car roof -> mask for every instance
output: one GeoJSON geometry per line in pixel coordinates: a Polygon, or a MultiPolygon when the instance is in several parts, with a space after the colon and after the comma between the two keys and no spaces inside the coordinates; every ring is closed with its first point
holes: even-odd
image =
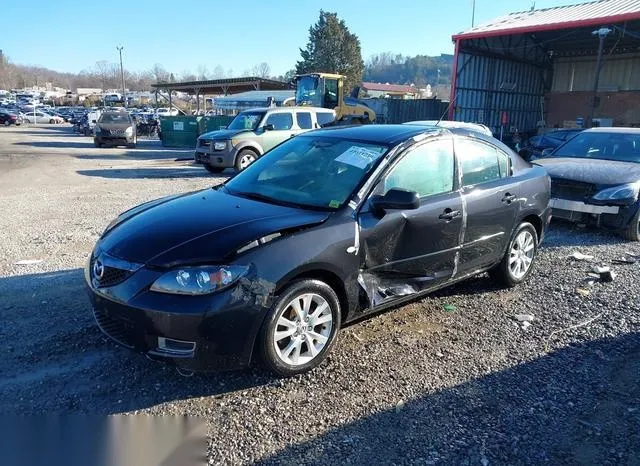
{"type": "Polygon", "coordinates": [[[595,132],[600,133],[625,133],[629,134],[640,135],[640,128],[615,127],[600,127],[596,128],[591,128],[583,131],[589,133],[595,132]]]}
{"type": "Polygon", "coordinates": [[[303,106],[282,106],[280,107],[258,107],[244,110],[239,113],[250,112],[265,112],[269,111],[274,113],[281,112],[289,112],[294,110],[305,111],[310,111],[331,113],[335,113],[334,109],[329,109],[321,107],[303,106]]]}
{"type": "Polygon", "coordinates": [[[369,125],[341,126],[334,126],[316,130],[308,133],[304,133],[299,137],[312,136],[317,136],[338,137],[366,142],[394,145],[419,135],[424,134],[430,134],[437,135],[447,131],[437,127],[431,127],[396,124],[387,124],[381,125],[371,124],[369,125]]]}

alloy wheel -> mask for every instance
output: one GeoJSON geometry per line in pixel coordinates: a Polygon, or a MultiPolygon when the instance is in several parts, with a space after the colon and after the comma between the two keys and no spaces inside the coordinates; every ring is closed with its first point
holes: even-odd
{"type": "Polygon", "coordinates": [[[309,363],[323,350],[329,339],[333,326],[333,317],[331,308],[327,300],[318,294],[312,293],[306,293],[297,296],[285,307],[277,320],[273,335],[273,342],[277,356],[284,363],[293,366],[298,366],[309,363]]]}
{"type": "Polygon", "coordinates": [[[516,237],[512,244],[509,257],[509,269],[514,278],[520,279],[526,275],[530,268],[534,258],[535,250],[534,238],[530,231],[523,230],[516,237]]]}
{"type": "Polygon", "coordinates": [[[244,169],[249,166],[249,165],[255,161],[255,157],[251,155],[247,154],[246,154],[241,157],[240,164],[241,168],[244,169]]]}

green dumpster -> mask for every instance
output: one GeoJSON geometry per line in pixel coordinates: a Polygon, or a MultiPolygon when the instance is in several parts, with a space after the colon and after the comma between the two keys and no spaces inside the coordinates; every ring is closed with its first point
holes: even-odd
{"type": "Polygon", "coordinates": [[[215,116],[209,116],[202,118],[199,122],[200,131],[199,134],[203,134],[211,131],[215,131],[227,126],[231,122],[233,118],[232,116],[217,115],[215,116]]]}
{"type": "Polygon", "coordinates": [[[161,127],[162,143],[163,147],[180,147],[195,148],[199,130],[200,121],[203,117],[195,116],[171,116],[161,118],[160,123],[161,127]]]}

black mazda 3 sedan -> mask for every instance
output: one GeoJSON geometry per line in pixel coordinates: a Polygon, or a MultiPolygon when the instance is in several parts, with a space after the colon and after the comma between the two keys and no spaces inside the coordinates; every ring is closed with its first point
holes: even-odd
{"type": "Polygon", "coordinates": [[[255,359],[282,376],[306,372],[326,358],[343,324],[486,271],[509,287],[524,281],[531,272],[539,243],[550,220],[549,199],[550,180],[543,168],[530,165],[495,139],[469,130],[405,125],[368,125],[316,130],[285,141],[226,183],[209,189],[151,201],[123,213],[106,228],[89,259],[85,274],[97,324],[114,341],[155,359],[174,363],[183,370],[212,370],[244,367],[255,359]]]}

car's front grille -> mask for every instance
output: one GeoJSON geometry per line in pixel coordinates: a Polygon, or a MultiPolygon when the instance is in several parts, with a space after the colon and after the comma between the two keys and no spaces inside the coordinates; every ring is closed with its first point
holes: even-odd
{"type": "Polygon", "coordinates": [[[199,142],[199,146],[204,148],[208,148],[212,146],[211,145],[212,141],[208,140],[200,140],[199,142]]]}
{"type": "Polygon", "coordinates": [[[102,332],[120,344],[130,348],[134,348],[136,340],[136,334],[133,329],[123,322],[117,320],[110,317],[101,310],[94,308],[94,316],[97,323],[102,332]]]}
{"type": "Polygon", "coordinates": [[[113,129],[108,131],[111,136],[116,136],[121,137],[125,135],[125,130],[121,129],[113,129]]]}
{"type": "Polygon", "coordinates": [[[124,261],[117,261],[105,255],[100,257],[93,257],[90,264],[91,279],[94,287],[99,288],[113,286],[123,282],[131,276],[139,266],[132,264],[125,263],[124,261]],[[124,264],[120,267],[116,267],[119,263],[124,264]]]}
{"type": "Polygon", "coordinates": [[[578,201],[584,201],[596,193],[596,189],[595,184],[558,178],[552,178],[551,185],[551,197],[554,198],[564,199],[578,201]]]}

